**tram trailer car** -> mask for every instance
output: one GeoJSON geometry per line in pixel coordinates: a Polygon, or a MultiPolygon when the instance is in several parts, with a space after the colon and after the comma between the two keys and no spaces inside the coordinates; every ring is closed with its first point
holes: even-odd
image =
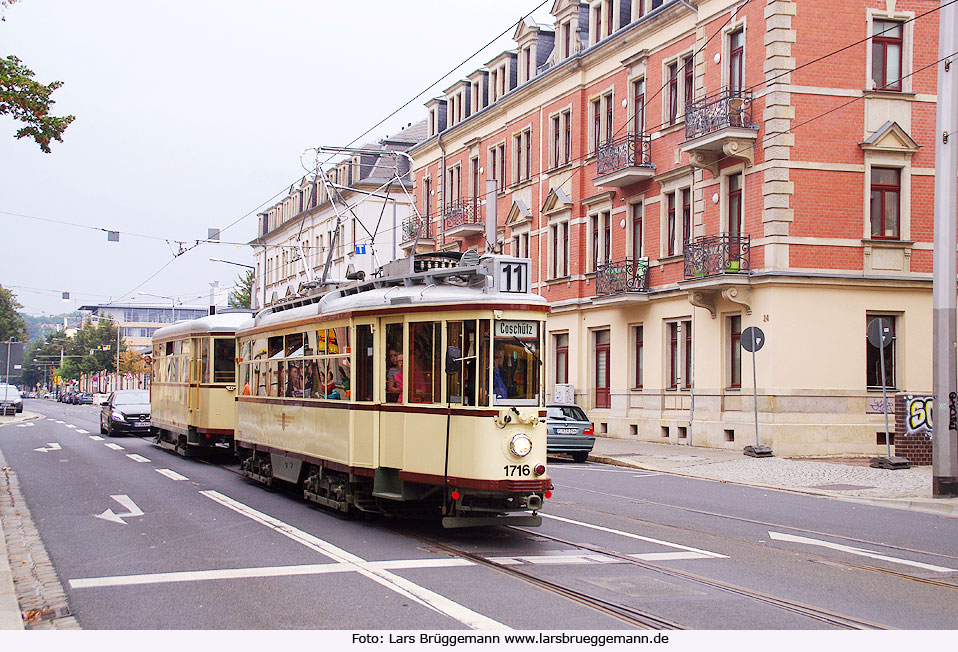
{"type": "Polygon", "coordinates": [[[278,480],[297,486],[307,499],[342,511],[439,518],[445,528],[498,524],[540,525],[539,512],[553,485],[546,471],[546,432],[542,356],[547,301],[529,291],[530,260],[468,253],[422,255],[388,264],[385,277],[344,285],[324,294],[293,300],[263,310],[237,331],[239,380],[236,449],[244,475],[269,485],[278,480]]]}
{"type": "Polygon", "coordinates": [[[193,320],[186,320],[157,330],[153,336],[153,379],[151,385],[151,426],[156,444],[185,456],[199,453],[232,452],[236,418],[236,329],[242,323],[250,320],[251,310],[227,309],[217,314],[193,320]]]}

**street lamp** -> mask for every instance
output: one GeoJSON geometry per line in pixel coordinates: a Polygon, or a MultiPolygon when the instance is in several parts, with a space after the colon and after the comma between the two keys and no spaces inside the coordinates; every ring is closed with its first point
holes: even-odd
{"type": "MultiPolygon", "coordinates": [[[[250,269],[255,271],[255,267],[248,265],[214,257],[211,257],[208,259],[212,262],[218,262],[242,267],[250,269]]],[[[263,306],[267,305],[266,304],[266,287],[264,282],[263,293],[263,306]]],[[[251,303],[254,296],[253,291],[252,293],[253,288],[251,288],[251,303]]]]}

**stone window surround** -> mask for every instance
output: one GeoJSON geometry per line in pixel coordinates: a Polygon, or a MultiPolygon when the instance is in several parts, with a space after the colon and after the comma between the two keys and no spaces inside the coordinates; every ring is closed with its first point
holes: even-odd
{"type": "MultiPolygon", "coordinates": [[[[873,24],[874,20],[910,21],[903,24],[902,62],[901,71],[902,80],[901,91],[890,90],[881,92],[896,93],[912,93],[912,73],[914,69],[914,25],[915,11],[890,11],[872,8],[866,8],[866,34],[872,37],[873,24]]],[[[870,40],[866,49],[865,66],[865,89],[870,91],[876,89],[872,78],[872,49],[870,40]]]]}

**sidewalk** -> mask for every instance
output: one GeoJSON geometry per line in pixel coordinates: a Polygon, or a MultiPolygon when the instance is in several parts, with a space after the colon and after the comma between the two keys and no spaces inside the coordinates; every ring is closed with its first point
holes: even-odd
{"type": "MultiPolygon", "coordinates": [[[[13,582],[13,575],[10,568],[6,540],[1,526],[0,529],[0,630],[24,630],[22,616],[13,582]]],[[[38,414],[25,411],[15,416],[0,416],[0,428],[9,426],[42,417],[38,414]]],[[[5,467],[0,468],[0,473],[5,472],[5,467]]],[[[4,496],[0,496],[1,501],[4,496]]]]}
{"type": "Polygon", "coordinates": [[[932,497],[932,466],[926,466],[897,470],[870,468],[866,459],[826,461],[778,458],[754,458],[745,456],[741,450],[719,449],[597,436],[590,460],[600,462],[693,477],[834,497],[888,507],[926,512],[943,516],[958,517],[958,498],[937,499],[932,497]]]}

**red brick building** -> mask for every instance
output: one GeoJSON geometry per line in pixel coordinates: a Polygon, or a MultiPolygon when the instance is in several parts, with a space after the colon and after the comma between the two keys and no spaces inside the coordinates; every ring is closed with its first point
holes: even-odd
{"type": "Polygon", "coordinates": [[[497,181],[498,242],[505,252],[533,258],[533,287],[550,301],[548,387],[569,382],[600,433],[733,448],[754,443],[751,359],[739,346],[742,330],[760,326],[767,341],[755,357],[760,439],[781,454],[872,454],[885,450],[880,388],[925,393],[931,386],[931,282],[938,1],[920,0],[555,0],[552,24],[520,23],[514,35],[516,45],[427,103],[430,138],[413,148],[421,248],[484,250],[486,180],[497,181]],[[866,325],[879,316],[893,324],[896,341],[885,350],[886,374],[881,378],[879,351],[866,342],[866,325]]]}

